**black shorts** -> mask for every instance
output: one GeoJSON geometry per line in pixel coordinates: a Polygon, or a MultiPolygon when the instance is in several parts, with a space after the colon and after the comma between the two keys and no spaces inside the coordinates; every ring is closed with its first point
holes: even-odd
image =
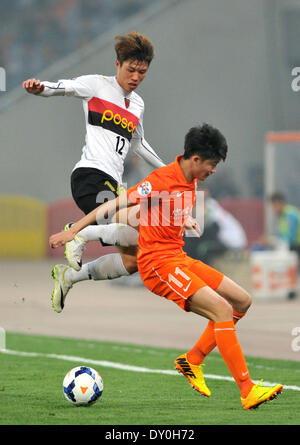
{"type": "Polygon", "coordinates": [[[86,214],[87,214],[104,202],[115,199],[125,188],[109,175],[95,168],[78,168],[73,171],[71,177],[71,189],[73,198],[80,209],[86,214]]]}

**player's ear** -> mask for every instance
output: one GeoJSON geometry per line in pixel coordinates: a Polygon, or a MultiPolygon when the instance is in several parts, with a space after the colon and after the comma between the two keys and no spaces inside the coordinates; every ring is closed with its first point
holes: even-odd
{"type": "Polygon", "coordinates": [[[194,162],[197,163],[201,163],[201,159],[199,155],[196,154],[192,156],[194,162]]]}

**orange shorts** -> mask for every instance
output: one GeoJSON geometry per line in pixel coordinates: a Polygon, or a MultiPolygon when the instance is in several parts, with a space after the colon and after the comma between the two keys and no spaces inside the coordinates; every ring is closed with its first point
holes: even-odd
{"type": "Polygon", "coordinates": [[[141,277],[146,287],[152,292],[160,296],[171,300],[186,311],[189,311],[188,303],[188,298],[204,286],[208,286],[215,291],[218,288],[224,276],[224,275],[215,269],[199,260],[195,260],[182,251],[179,255],[165,256],[163,254],[159,257],[155,256],[145,257],[138,259],[138,269],[141,277]]]}

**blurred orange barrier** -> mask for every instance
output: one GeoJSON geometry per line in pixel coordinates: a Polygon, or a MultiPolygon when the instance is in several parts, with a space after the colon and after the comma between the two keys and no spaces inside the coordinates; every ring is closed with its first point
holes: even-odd
{"type": "Polygon", "coordinates": [[[47,232],[46,213],[47,207],[45,203],[36,199],[24,196],[4,195],[0,196],[0,257],[6,257],[15,258],[17,257],[40,258],[45,256],[47,252],[46,237],[47,232]]]}

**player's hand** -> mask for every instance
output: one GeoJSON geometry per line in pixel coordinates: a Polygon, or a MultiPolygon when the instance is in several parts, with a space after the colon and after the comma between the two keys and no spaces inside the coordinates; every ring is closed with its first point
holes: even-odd
{"type": "Polygon", "coordinates": [[[185,230],[191,230],[195,236],[199,238],[201,234],[201,230],[199,225],[196,219],[191,216],[189,216],[185,219],[184,226],[185,230]]]}
{"type": "Polygon", "coordinates": [[[74,239],[75,235],[69,228],[69,230],[57,233],[49,237],[49,244],[51,248],[56,248],[64,245],[68,242],[72,241],[74,239]]]}
{"type": "Polygon", "coordinates": [[[44,89],[44,85],[41,84],[39,79],[32,78],[24,81],[23,84],[22,83],[24,89],[29,93],[34,94],[36,95],[41,93],[44,89]]]}

